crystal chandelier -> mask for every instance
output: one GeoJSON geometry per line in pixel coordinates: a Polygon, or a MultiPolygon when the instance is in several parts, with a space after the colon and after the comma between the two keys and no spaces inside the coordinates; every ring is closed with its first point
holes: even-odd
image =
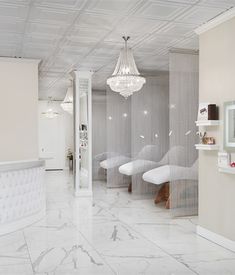
{"type": "Polygon", "coordinates": [[[62,109],[70,114],[73,114],[73,88],[74,87],[70,86],[67,91],[66,95],[62,103],[61,104],[62,109]]]}
{"type": "Polygon", "coordinates": [[[51,118],[49,119],[56,118],[59,114],[55,109],[54,111],[52,97],[49,97],[49,99],[47,105],[47,109],[45,112],[41,112],[43,113],[41,114],[47,118],[51,118]]]}
{"type": "Polygon", "coordinates": [[[113,91],[120,93],[120,94],[126,98],[134,93],[134,92],[139,91],[146,82],[145,78],[141,76],[136,66],[132,51],[131,49],[127,47],[127,41],[128,41],[130,37],[129,36],[127,37],[123,37],[123,38],[125,42],[125,46],[121,51],[114,71],[112,75],[112,76],[107,79],[107,83],[113,91]]]}

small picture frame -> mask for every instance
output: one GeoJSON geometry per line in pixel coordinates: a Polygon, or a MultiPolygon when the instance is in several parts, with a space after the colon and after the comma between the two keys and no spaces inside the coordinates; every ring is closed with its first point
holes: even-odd
{"type": "Polygon", "coordinates": [[[226,152],[219,152],[218,155],[218,166],[221,167],[225,167],[230,166],[231,158],[230,154],[226,152]]]}
{"type": "Polygon", "coordinates": [[[198,121],[204,120],[208,120],[208,107],[209,103],[199,103],[198,116],[198,121]]]}

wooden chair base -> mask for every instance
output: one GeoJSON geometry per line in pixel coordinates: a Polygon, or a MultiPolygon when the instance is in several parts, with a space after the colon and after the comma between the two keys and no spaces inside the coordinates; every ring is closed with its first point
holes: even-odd
{"type": "Polygon", "coordinates": [[[132,193],[132,183],[129,183],[128,190],[129,193],[132,193]]]}
{"type": "Polygon", "coordinates": [[[169,190],[170,189],[169,182],[168,182],[164,184],[163,184],[159,191],[157,193],[154,201],[155,203],[156,204],[157,204],[161,202],[166,202],[166,208],[169,209],[170,207],[169,190]]]}

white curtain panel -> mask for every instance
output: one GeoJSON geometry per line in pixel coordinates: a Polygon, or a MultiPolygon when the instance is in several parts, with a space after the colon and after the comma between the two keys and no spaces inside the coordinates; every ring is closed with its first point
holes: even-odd
{"type": "Polygon", "coordinates": [[[131,158],[131,97],[126,99],[118,93],[114,92],[107,86],[106,95],[106,105],[107,111],[106,115],[107,135],[106,139],[107,141],[107,160],[106,164],[108,168],[107,171],[107,187],[117,187],[128,186],[130,179],[129,177],[119,173],[119,166],[128,162],[131,158]]]}
{"type": "Polygon", "coordinates": [[[198,53],[186,51],[184,52],[171,52],[169,56],[170,58],[170,82],[169,111],[169,131],[170,133],[169,148],[179,148],[179,150],[173,150],[169,156],[170,174],[170,206],[173,216],[181,216],[197,214],[198,204],[198,191],[197,170],[197,161],[198,155],[194,145],[196,144],[198,139],[196,134],[197,130],[195,123],[197,119],[198,101],[199,77],[198,71],[199,67],[199,62],[198,53]],[[182,169],[182,167],[190,168],[188,169],[182,169]]]}
{"type": "Polygon", "coordinates": [[[141,91],[136,93],[132,97],[131,108],[132,114],[131,121],[132,129],[131,133],[132,137],[131,141],[132,157],[135,161],[133,161],[132,166],[133,173],[132,174],[132,193],[140,197],[148,195],[153,196],[159,188],[155,185],[143,181],[142,178],[143,173],[156,167],[163,156],[168,151],[169,145],[169,107],[168,109],[169,101],[169,73],[159,73],[159,75],[146,78],[146,82],[141,91]]]}

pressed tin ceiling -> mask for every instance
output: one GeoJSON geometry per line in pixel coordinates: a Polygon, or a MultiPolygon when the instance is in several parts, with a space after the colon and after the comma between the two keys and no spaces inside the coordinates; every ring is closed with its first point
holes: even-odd
{"type": "Polygon", "coordinates": [[[0,56],[30,58],[41,58],[39,85],[39,98],[44,99],[50,96],[56,99],[63,99],[69,84],[69,72],[74,69],[89,70],[94,71],[93,80],[93,89],[105,89],[105,80],[112,72],[116,63],[120,49],[123,45],[122,35],[131,35],[130,45],[134,50],[135,60],[140,71],[163,71],[168,70],[168,52],[170,48],[198,49],[198,39],[193,30],[197,27],[229,9],[235,5],[235,0],[145,0],[10,0],[6,1],[0,0],[0,56]]]}

